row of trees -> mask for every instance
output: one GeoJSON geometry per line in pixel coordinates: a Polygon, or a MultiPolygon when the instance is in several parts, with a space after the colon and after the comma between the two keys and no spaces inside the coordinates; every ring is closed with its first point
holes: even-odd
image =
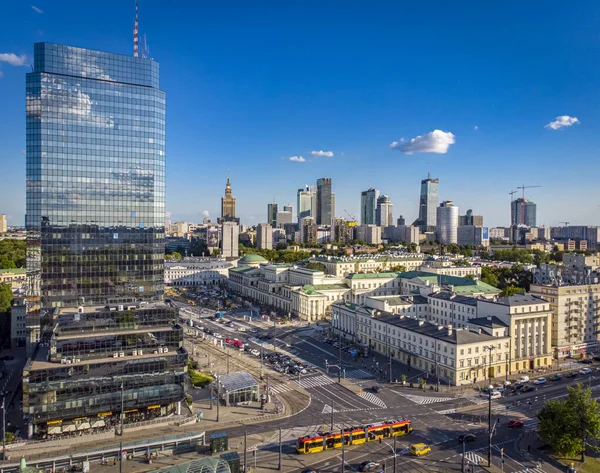
{"type": "Polygon", "coordinates": [[[488,284],[503,290],[507,290],[504,295],[511,295],[518,292],[528,291],[533,280],[532,272],[527,270],[520,264],[516,264],[509,268],[502,267],[496,267],[482,266],[481,281],[488,284]]]}
{"type": "Polygon", "coordinates": [[[0,269],[5,269],[24,268],[26,264],[26,240],[6,240],[0,240],[0,269]]]}
{"type": "Polygon", "coordinates": [[[537,416],[539,420],[538,434],[558,455],[571,458],[581,454],[581,462],[585,460],[586,450],[598,452],[600,448],[598,444],[600,440],[600,406],[592,394],[592,389],[580,383],[567,388],[568,394],[564,400],[548,400],[537,416]]]}
{"type": "Polygon", "coordinates": [[[319,250],[313,251],[297,251],[270,249],[261,249],[240,245],[239,247],[240,257],[249,254],[258,254],[269,261],[273,261],[275,263],[294,263],[308,258],[316,252],[320,252],[319,250]]]}

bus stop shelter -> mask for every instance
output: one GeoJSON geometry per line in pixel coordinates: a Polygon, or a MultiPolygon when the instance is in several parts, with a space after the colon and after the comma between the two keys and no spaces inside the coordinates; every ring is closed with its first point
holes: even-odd
{"type": "Polygon", "coordinates": [[[247,371],[242,371],[218,376],[219,398],[228,406],[246,402],[258,401],[259,391],[259,384],[247,371]]]}

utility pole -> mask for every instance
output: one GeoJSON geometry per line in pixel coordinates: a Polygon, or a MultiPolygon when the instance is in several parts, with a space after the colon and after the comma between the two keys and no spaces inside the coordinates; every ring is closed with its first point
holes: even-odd
{"type": "Polygon", "coordinates": [[[464,473],[465,473],[465,459],[466,451],[465,441],[464,437],[461,443],[462,443],[462,449],[463,451],[461,465],[461,472],[464,473]]]}
{"type": "Polygon", "coordinates": [[[396,435],[394,435],[393,440],[393,462],[394,460],[393,469],[393,473],[396,473],[396,442],[397,438],[396,435]]]}
{"type": "Polygon", "coordinates": [[[391,385],[392,381],[392,356],[391,339],[389,335],[388,334],[388,339],[389,359],[389,382],[391,385]]]}
{"type": "Polygon", "coordinates": [[[276,321],[276,317],[277,316],[273,315],[273,326],[274,330],[273,337],[273,347],[275,354],[277,351],[276,343],[277,341],[277,332],[276,321]]]}
{"type": "Polygon", "coordinates": [[[230,370],[230,351],[228,347],[226,348],[227,356],[227,374],[229,374],[230,370]]]}
{"type": "Polygon", "coordinates": [[[278,470],[281,471],[282,467],[282,434],[281,427],[279,427],[279,449],[278,466],[278,470]]]}
{"type": "Polygon", "coordinates": [[[342,344],[341,331],[341,327],[339,324],[339,317],[338,319],[338,325],[339,337],[338,344],[339,342],[338,353],[338,383],[341,383],[342,365],[342,344]]]}
{"type": "Polygon", "coordinates": [[[332,433],[334,429],[334,402],[332,398],[331,400],[331,429],[332,433]]]}
{"type": "Polygon", "coordinates": [[[216,378],[217,385],[217,389],[216,406],[217,410],[216,415],[216,422],[219,422],[219,414],[220,396],[220,392],[219,379],[218,374],[216,378]]]}
{"type": "Polygon", "coordinates": [[[245,430],[244,433],[244,472],[246,472],[248,471],[247,464],[247,430],[245,430]]]}

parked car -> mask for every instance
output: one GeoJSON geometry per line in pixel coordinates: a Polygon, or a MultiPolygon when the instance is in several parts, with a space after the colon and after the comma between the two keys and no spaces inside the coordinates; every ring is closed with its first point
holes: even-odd
{"type": "Polygon", "coordinates": [[[518,380],[518,382],[523,383],[525,383],[529,381],[530,380],[529,376],[525,375],[522,375],[518,380]]]}
{"type": "Polygon", "coordinates": [[[539,385],[545,384],[547,381],[548,380],[544,377],[540,377],[534,381],[534,384],[539,385]]]}
{"type": "Polygon", "coordinates": [[[567,378],[575,378],[578,374],[578,372],[572,372],[568,374],[567,373],[567,378]]]}
{"type": "Polygon", "coordinates": [[[458,440],[459,443],[467,443],[476,441],[476,435],[471,433],[467,433],[459,435],[458,440]]]}
{"type": "Polygon", "coordinates": [[[249,331],[252,333],[258,333],[258,329],[257,328],[253,328],[249,331]]]}
{"type": "Polygon", "coordinates": [[[246,328],[244,327],[238,327],[238,331],[241,332],[246,332],[246,328]]]}
{"type": "Polygon", "coordinates": [[[373,461],[363,461],[359,466],[359,471],[364,472],[368,472],[372,471],[381,470],[381,463],[373,461]]]}
{"type": "Polygon", "coordinates": [[[256,349],[252,349],[250,352],[253,356],[260,357],[260,352],[256,349]]]}
{"type": "Polygon", "coordinates": [[[549,378],[551,382],[552,381],[560,381],[562,379],[560,375],[556,374],[554,375],[549,378]]]}
{"type": "Polygon", "coordinates": [[[579,373],[583,375],[586,375],[591,373],[593,371],[589,368],[584,368],[580,370],[579,369],[579,373]]]}
{"type": "Polygon", "coordinates": [[[521,428],[524,426],[524,422],[520,420],[512,420],[510,421],[509,422],[509,428],[521,428]]]}
{"type": "Polygon", "coordinates": [[[499,399],[502,397],[502,393],[501,393],[498,391],[493,391],[490,396],[490,397],[492,400],[499,399]]]}

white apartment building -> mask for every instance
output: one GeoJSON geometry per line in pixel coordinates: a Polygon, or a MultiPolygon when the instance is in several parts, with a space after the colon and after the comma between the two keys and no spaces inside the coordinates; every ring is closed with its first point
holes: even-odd
{"type": "Polygon", "coordinates": [[[389,356],[393,359],[429,373],[437,373],[445,382],[455,385],[469,384],[486,378],[488,374],[492,376],[498,376],[504,374],[509,351],[509,338],[505,336],[496,337],[479,330],[459,329],[430,323],[418,318],[384,312],[374,308],[345,303],[337,303],[332,306],[332,326],[337,330],[341,330],[344,337],[349,338],[367,349],[389,356]]]}
{"type": "Polygon", "coordinates": [[[192,287],[222,285],[226,283],[228,276],[229,269],[235,266],[237,262],[233,261],[226,261],[221,259],[209,258],[185,258],[179,261],[165,262],[165,285],[169,286],[192,287]]]}
{"type": "Polygon", "coordinates": [[[598,351],[598,336],[600,324],[600,284],[566,285],[562,286],[531,284],[530,292],[549,301],[552,312],[552,328],[551,343],[555,350],[555,354],[560,358],[568,356],[578,357],[581,353],[598,351]]]}
{"type": "Polygon", "coordinates": [[[257,248],[262,249],[273,249],[273,230],[270,224],[263,223],[257,225],[256,236],[256,244],[257,248]]]}

